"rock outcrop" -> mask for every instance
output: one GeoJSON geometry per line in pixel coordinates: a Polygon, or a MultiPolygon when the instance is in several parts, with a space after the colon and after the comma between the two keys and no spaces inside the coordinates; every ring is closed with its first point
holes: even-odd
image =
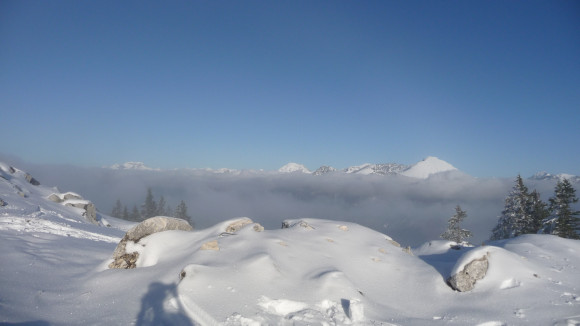
{"type": "Polygon", "coordinates": [[[480,280],[484,278],[487,272],[488,268],[488,254],[480,258],[472,260],[472,261],[465,265],[464,269],[453,275],[447,279],[447,284],[455,290],[461,292],[469,291],[473,289],[475,285],[476,281],[480,280]]]}
{"type": "Polygon", "coordinates": [[[190,224],[186,221],[182,219],[159,216],[148,219],[140,223],[129,230],[117,246],[113,254],[113,262],[109,264],[108,268],[127,269],[136,268],[136,262],[139,256],[139,252],[126,252],[127,242],[137,243],[143,238],[149,235],[160,232],[170,230],[178,230],[189,231],[193,230],[190,224]]]}

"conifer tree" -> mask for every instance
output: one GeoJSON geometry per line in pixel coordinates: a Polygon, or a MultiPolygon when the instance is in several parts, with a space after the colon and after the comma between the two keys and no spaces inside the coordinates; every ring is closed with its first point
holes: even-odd
{"type": "Polygon", "coordinates": [[[117,199],[117,200],[114,207],[113,208],[111,214],[112,217],[121,218],[122,216],[122,205],[120,199],[117,199]]]}
{"type": "Polygon", "coordinates": [[[529,212],[530,195],[528,192],[528,188],[523,184],[523,180],[519,174],[516,179],[516,183],[505,200],[505,205],[501,216],[499,216],[498,223],[492,230],[491,240],[497,240],[515,237],[526,232],[526,230],[529,230],[532,223],[532,218],[529,212]]]}
{"type": "Polygon", "coordinates": [[[544,220],[549,217],[549,211],[546,204],[540,199],[540,195],[535,189],[530,195],[529,199],[528,204],[529,215],[531,216],[531,223],[528,224],[526,229],[524,229],[524,233],[529,234],[535,234],[539,233],[542,229],[544,220]]]}
{"type": "Polygon", "coordinates": [[[193,226],[193,221],[192,221],[190,216],[187,215],[187,207],[184,201],[182,200],[175,210],[175,215],[174,217],[178,218],[183,219],[189,222],[189,224],[193,226]]]}
{"type": "Polygon", "coordinates": [[[165,200],[163,196],[161,196],[158,203],[157,204],[157,210],[156,215],[159,216],[169,216],[168,212],[167,214],[166,204],[165,200]]]}
{"type": "Polygon", "coordinates": [[[148,218],[153,217],[157,215],[157,204],[154,199],[151,188],[148,188],[147,193],[147,195],[144,204],[142,205],[142,209],[141,216],[144,220],[148,218]]]}
{"type": "Polygon", "coordinates": [[[572,204],[577,203],[578,199],[575,195],[575,190],[567,179],[563,179],[557,183],[555,190],[555,196],[549,199],[550,204],[549,207],[551,214],[546,222],[548,232],[564,238],[580,239],[578,232],[580,227],[580,211],[573,211],[572,204]]]}
{"type": "Polygon", "coordinates": [[[458,204],[455,208],[456,212],[448,221],[448,227],[446,231],[439,236],[446,240],[453,241],[459,244],[466,242],[467,239],[472,236],[472,233],[469,231],[460,227],[460,224],[467,216],[466,212],[462,210],[458,204]]]}
{"type": "Polygon", "coordinates": [[[137,209],[137,205],[134,205],[132,211],[130,215],[129,220],[139,222],[142,220],[141,214],[138,208],[137,209]]]}
{"type": "Polygon", "coordinates": [[[126,220],[129,220],[130,219],[130,215],[128,211],[127,206],[124,206],[123,209],[122,218],[126,220]]]}

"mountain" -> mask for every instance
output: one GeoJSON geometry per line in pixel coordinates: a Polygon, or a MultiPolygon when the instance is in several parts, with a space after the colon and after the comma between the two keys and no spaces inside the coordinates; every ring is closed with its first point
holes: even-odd
{"type": "Polygon", "coordinates": [[[313,175],[321,175],[329,173],[337,172],[338,171],[336,168],[329,166],[323,165],[325,166],[322,166],[315,171],[314,170],[313,175]]]}
{"type": "Polygon", "coordinates": [[[114,164],[108,168],[111,168],[109,169],[122,170],[160,170],[148,167],[142,162],[124,162],[126,163],[118,164],[114,164]]]}
{"type": "Polygon", "coordinates": [[[457,170],[455,167],[448,163],[435,157],[430,156],[406,169],[400,174],[406,176],[416,178],[425,179],[434,174],[444,172],[457,170]]]}
{"type": "Polygon", "coordinates": [[[409,167],[406,165],[396,163],[376,164],[371,164],[367,163],[359,166],[353,166],[345,169],[343,173],[350,173],[367,175],[371,174],[384,175],[392,175],[399,174],[409,167]]]}
{"type": "Polygon", "coordinates": [[[307,174],[311,174],[312,172],[303,165],[302,164],[294,163],[288,163],[279,169],[278,172],[285,173],[291,173],[298,172],[307,174]]]}
{"type": "Polygon", "coordinates": [[[558,174],[551,174],[544,171],[535,174],[528,179],[535,180],[550,180],[561,181],[564,179],[569,179],[567,180],[573,183],[580,183],[580,176],[577,176],[569,174],[562,173],[558,174]]]}

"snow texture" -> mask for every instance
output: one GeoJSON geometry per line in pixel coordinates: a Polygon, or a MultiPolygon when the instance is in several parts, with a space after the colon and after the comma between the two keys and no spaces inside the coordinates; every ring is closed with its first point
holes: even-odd
{"type": "Polygon", "coordinates": [[[0,323],[17,323],[61,325],[422,325],[571,325],[578,324],[580,307],[580,242],[548,235],[527,235],[491,243],[482,247],[452,249],[449,241],[433,241],[413,250],[414,255],[407,254],[387,236],[354,223],[314,219],[292,219],[285,222],[286,228],[256,232],[253,223],[246,223],[233,233],[227,233],[226,228],[239,219],[227,220],[205,229],[190,231],[171,230],[155,233],[127,245],[140,253],[135,269],[108,269],[115,246],[133,224],[100,215],[99,221],[106,220],[111,227],[91,224],[77,210],[46,199],[55,190],[26,182],[25,174],[1,164],[0,197],[8,204],[0,209],[0,323]],[[489,261],[488,274],[469,292],[455,292],[445,284],[445,279],[473,259],[487,254],[489,261]],[[201,250],[201,245],[216,242],[220,250],[201,250]]]}

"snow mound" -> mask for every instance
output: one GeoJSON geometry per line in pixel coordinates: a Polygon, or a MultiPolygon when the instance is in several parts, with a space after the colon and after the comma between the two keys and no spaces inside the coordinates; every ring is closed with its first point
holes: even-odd
{"type": "Polygon", "coordinates": [[[312,173],[311,172],[311,171],[307,169],[304,165],[296,163],[288,163],[279,169],[278,172],[285,173],[289,173],[298,172],[308,174],[312,173]]]}
{"type": "Polygon", "coordinates": [[[413,165],[401,173],[401,175],[416,178],[425,179],[434,174],[444,172],[457,170],[455,167],[448,163],[435,157],[428,157],[423,160],[413,165]]]}

